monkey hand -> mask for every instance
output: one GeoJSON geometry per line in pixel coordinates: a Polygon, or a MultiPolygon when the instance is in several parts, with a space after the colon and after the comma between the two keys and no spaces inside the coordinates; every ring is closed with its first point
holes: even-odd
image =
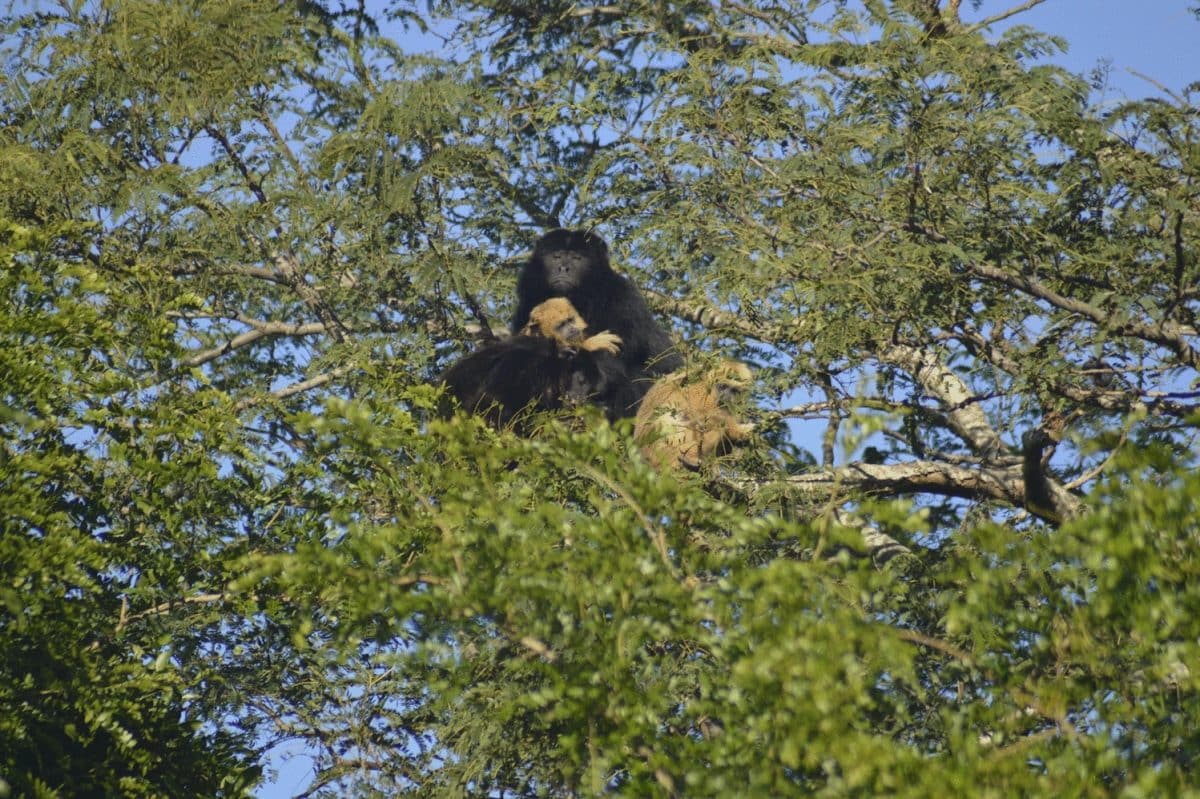
{"type": "Polygon", "coordinates": [[[620,336],[607,331],[605,331],[588,337],[582,344],[583,349],[590,352],[603,351],[613,355],[619,354],[623,342],[620,336]]]}

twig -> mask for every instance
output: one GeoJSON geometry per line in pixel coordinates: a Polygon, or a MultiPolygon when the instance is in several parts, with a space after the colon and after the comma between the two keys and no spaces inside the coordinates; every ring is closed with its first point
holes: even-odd
{"type": "Polygon", "coordinates": [[[1109,315],[1094,306],[1059,294],[1048,287],[1032,279],[981,263],[967,263],[966,268],[972,273],[1019,290],[1043,300],[1060,309],[1083,316],[1101,327],[1161,345],[1171,350],[1187,365],[1195,369],[1200,369],[1200,356],[1187,342],[1180,331],[1173,325],[1165,323],[1156,328],[1136,322],[1129,321],[1110,325],[1109,315]]]}
{"type": "Polygon", "coordinates": [[[130,623],[151,616],[163,615],[179,605],[192,604],[198,604],[221,601],[227,598],[228,593],[222,592],[220,593],[210,593],[170,600],[131,615],[126,615],[123,607],[121,616],[116,627],[116,632],[120,632],[130,623]]]}
{"type": "Polygon", "coordinates": [[[304,178],[305,174],[304,170],[289,146],[287,142],[280,133],[274,122],[264,109],[259,109],[259,118],[267,128],[271,135],[299,178],[304,178]]]}
{"type": "Polygon", "coordinates": [[[973,32],[1009,18],[1039,5],[1046,0],[1028,0],[1025,3],[973,24],[967,28],[967,32],[973,32]]]}
{"type": "Polygon", "coordinates": [[[301,325],[293,325],[281,322],[264,322],[242,319],[238,320],[250,325],[252,329],[235,337],[222,345],[197,354],[184,361],[185,367],[196,367],[212,361],[221,356],[267,337],[276,336],[301,336],[312,335],[324,332],[327,327],[322,323],[312,323],[301,325]]]}
{"type": "Polygon", "coordinates": [[[285,278],[293,290],[326,326],[328,332],[332,334],[338,343],[345,343],[347,339],[346,330],[333,311],[321,296],[318,290],[309,285],[299,269],[299,262],[293,253],[275,252],[273,258],[277,269],[285,278]]]}
{"type": "Polygon", "coordinates": [[[1089,482],[1099,476],[1110,464],[1115,458],[1128,439],[1128,429],[1122,430],[1119,441],[1100,464],[1084,473],[1074,480],[1066,483],[1064,487],[1069,490],[1075,489],[1089,482]]]}
{"type": "Polygon", "coordinates": [[[941,652],[973,669],[977,669],[998,688],[1007,691],[1018,704],[1028,707],[1041,716],[1056,723],[1060,731],[1064,731],[1074,737],[1078,737],[1078,732],[1064,712],[1054,712],[1043,706],[1037,698],[1016,686],[1003,686],[990,669],[978,663],[970,653],[942,640],[908,629],[892,628],[901,640],[941,652]]]}

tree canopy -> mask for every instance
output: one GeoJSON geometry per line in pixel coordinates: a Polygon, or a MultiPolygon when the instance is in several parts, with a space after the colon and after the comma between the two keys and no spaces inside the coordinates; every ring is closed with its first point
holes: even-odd
{"type": "Polygon", "coordinates": [[[313,765],[303,796],[1200,795],[1200,475],[1196,474],[1200,387],[1200,87],[1117,103],[1097,95],[1104,75],[1076,76],[1052,64],[1063,42],[1011,21],[1026,3],[991,18],[957,0],[582,4],[557,0],[456,2],[64,0],[12,6],[1,19],[6,78],[0,93],[0,796],[239,796],[255,792],[289,754],[313,765]],[[731,356],[753,367],[753,440],[695,474],[655,470],[632,443],[631,427],[585,411],[542,419],[527,437],[438,413],[437,375],[477,345],[505,334],[518,271],[537,237],[554,226],[595,229],[694,363],[731,356]]]}

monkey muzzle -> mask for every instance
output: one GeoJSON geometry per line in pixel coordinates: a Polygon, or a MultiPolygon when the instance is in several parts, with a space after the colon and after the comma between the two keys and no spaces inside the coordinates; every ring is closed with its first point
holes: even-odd
{"type": "Polygon", "coordinates": [[[548,253],[543,259],[547,284],[554,290],[565,292],[578,287],[582,281],[583,275],[587,267],[587,259],[576,253],[564,252],[548,253]]]}

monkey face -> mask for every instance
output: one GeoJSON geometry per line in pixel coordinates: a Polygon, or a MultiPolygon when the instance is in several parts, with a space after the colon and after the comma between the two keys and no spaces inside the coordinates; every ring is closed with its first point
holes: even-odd
{"type": "MultiPolygon", "coordinates": [[[[605,404],[615,385],[612,373],[601,367],[601,363],[594,354],[585,352],[567,362],[560,389],[564,404],[570,407],[591,403],[605,404]]],[[[611,362],[620,362],[613,358],[611,362]]]]}
{"type": "Polygon", "coordinates": [[[569,373],[565,381],[562,397],[566,405],[573,407],[585,404],[593,394],[595,388],[591,377],[582,370],[576,370],[569,373]]]}
{"type": "Polygon", "coordinates": [[[552,290],[565,293],[577,288],[582,284],[591,267],[591,259],[589,254],[585,252],[561,250],[547,253],[542,258],[542,262],[547,284],[552,290]]]}
{"type": "Polygon", "coordinates": [[[533,260],[541,266],[547,285],[554,292],[567,293],[581,287],[589,278],[595,277],[592,272],[603,273],[608,269],[608,256],[607,247],[601,238],[585,231],[574,231],[559,229],[546,234],[536,245],[533,260]]]}
{"type": "Polygon", "coordinates": [[[570,318],[562,321],[555,327],[555,331],[558,338],[562,341],[573,345],[581,341],[583,337],[584,329],[579,318],[570,318]]]}
{"type": "Polygon", "coordinates": [[[718,364],[710,379],[720,401],[724,402],[734,400],[746,394],[752,384],[753,376],[747,364],[732,360],[725,360],[718,364]]]}
{"type": "Polygon", "coordinates": [[[529,322],[522,331],[522,335],[552,338],[557,342],[561,350],[569,354],[575,352],[579,344],[583,342],[586,324],[569,300],[561,297],[556,297],[545,301],[534,308],[530,313],[529,322]]]}

